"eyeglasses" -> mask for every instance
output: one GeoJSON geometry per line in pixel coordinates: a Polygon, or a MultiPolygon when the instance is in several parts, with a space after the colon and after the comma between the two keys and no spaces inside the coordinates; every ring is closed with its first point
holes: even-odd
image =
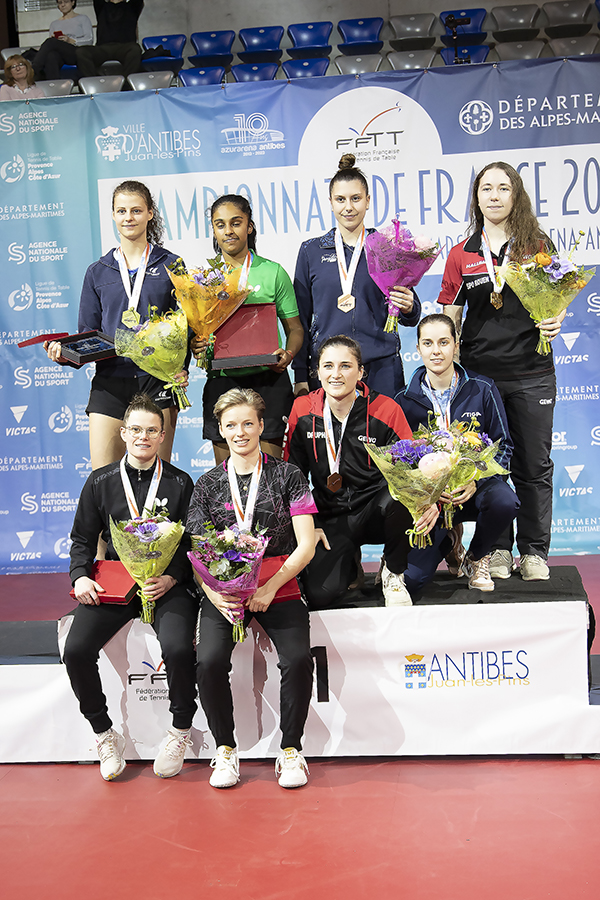
{"type": "Polygon", "coordinates": [[[19,64],[13,64],[9,69],[9,71],[14,69],[26,67],[26,64],[22,63],[17,63],[19,64]]]}
{"type": "Polygon", "coordinates": [[[155,427],[143,428],[139,426],[126,426],[125,430],[129,431],[133,437],[138,437],[144,435],[151,439],[155,439],[157,437],[162,433],[161,429],[155,427]]]}

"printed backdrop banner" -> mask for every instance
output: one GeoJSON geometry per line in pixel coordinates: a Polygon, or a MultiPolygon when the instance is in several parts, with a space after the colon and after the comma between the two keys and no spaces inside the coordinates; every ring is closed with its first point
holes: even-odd
{"type": "MultiPolygon", "coordinates": [[[[547,60],[479,66],[211,87],[62,98],[3,104],[0,113],[0,252],[4,275],[0,292],[1,383],[3,414],[0,471],[1,572],[47,572],[67,569],[70,527],[82,481],[90,472],[86,404],[93,367],[78,371],[49,364],[40,346],[19,350],[16,342],[41,333],[76,331],[79,294],[86,266],[117,243],[111,215],[111,192],[122,179],[143,179],[157,197],[166,227],[165,245],[194,264],[213,254],[206,209],[221,193],[240,192],[250,197],[257,226],[259,252],[282,263],[292,275],[300,242],[332,227],[327,185],[342,153],[352,151],[369,179],[372,201],[366,224],[381,227],[397,214],[411,229],[439,239],[444,251],[419,288],[425,314],[434,311],[446,254],[465,232],[472,176],[488,161],[503,158],[521,171],[541,223],[561,252],[568,252],[583,231],[575,260],[586,265],[600,264],[600,165],[596,156],[600,129],[600,63],[595,59],[547,60]]],[[[600,526],[594,495],[600,488],[600,432],[598,372],[592,349],[600,333],[600,271],[570,308],[554,348],[558,385],[554,432],[555,487],[552,553],[598,553],[600,526]]],[[[202,371],[194,368],[189,393],[194,406],[179,416],[173,461],[196,477],[213,464],[211,446],[202,439],[202,371]]],[[[402,351],[407,375],[418,364],[414,331],[402,331],[402,351]]]]}
{"type": "MultiPolygon", "coordinates": [[[[431,755],[597,753],[600,749],[600,708],[588,703],[585,602],[562,602],[339,610],[311,613],[311,643],[315,664],[315,680],[303,745],[307,757],[379,755],[431,755]]],[[[0,762],[70,761],[97,758],[92,731],[81,714],[62,665],[0,666],[0,706],[4,726],[0,735],[0,762]]],[[[125,758],[154,759],[171,723],[165,671],[154,629],[137,621],[114,637],[100,654],[100,671],[110,713],[118,731],[126,736],[125,758]]],[[[252,625],[246,641],[234,649],[232,679],[237,743],[243,758],[274,757],[279,751],[279,671],[272,643],[259,626],[252,625]]],[[[216,749],[202,709],[193,718],[191,757],[211,759],[216,749]]],[[[61,637],[69,628],[68,618],[61,621],[61,637]]]]}

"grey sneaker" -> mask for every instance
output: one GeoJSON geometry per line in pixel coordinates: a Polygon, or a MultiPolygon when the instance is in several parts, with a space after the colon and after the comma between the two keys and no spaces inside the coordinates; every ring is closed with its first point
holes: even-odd
{"type": "Polygon", "coordinates": [[[193,745],[190,736],[190,729],[183,731],[174,728],[170,728],[167,733],[167,741],[164,747],[160,751],[154,763],[154,772],[157,776],[165,778],[172,777],[178,774],[182,768],[187,747],[193,745]]]}
{"type": "Polygon", "coordinates": [[[386,607],[412,606],[412,600],[404,582],[404,577],[402,573],[396,574],[389,571],[385,563],[382,570],[382,576],[381,583],[386,607]]]}
{"type": "Polygon", "coordinates": [[[524,581],[542,581],[549,580],[550,576],[550,571],[546,561],[539,556],[534,554],[521,556],[519,571],[521,576],[524,581]]]}
{"type": "Polygon", "coordinates": [[[227,788],[233,786],[240,780],[239,771],[239,763],[237,750],[226,745],[222,745],[217,748],[215,756],[209,765],[214,769],[209,780],[210,785],[216,788],[227,788]]]}
{"type": "Polygon", "coordinates": [[[516,568],[511,551],[498,549],[492,553],[490,563],[490,574],[493,579],[508,579],[516,568]]]}
{"type": "Polygon", "coordinates": [[[126,762],[123,757],[125,745],[125,738],[111,728],[107,731],[96,735],[97,746],[97,750],[100,761],[100,772],[104,780],[110,781],[119,776],[123,771],[126,766],[126,762]]]}
{"type": "Polygon", "coordinates": [[[294,748],[285,748],[277,758],[275,766],[275,772],[278,777],[278,782],[281,787],[286,788],[294,788],[302,786],[307,783],[309,771],[304,757],[294,748]]]}
{"type": "Polygon", "coordinates": [[[490,576],[490,555],[485,556],[478,560],[474,560],[468,552],[463,563],[463,569],[469,580],[468,585],[469,589],[476,589],[485,592],[490,592],[495,590],[494,582],[490,576]]]}

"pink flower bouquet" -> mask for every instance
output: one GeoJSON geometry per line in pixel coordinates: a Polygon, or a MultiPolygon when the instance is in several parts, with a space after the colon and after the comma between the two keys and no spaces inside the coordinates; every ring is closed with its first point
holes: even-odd
{"type": "Polygon", "coordinates": [[[408,228],[401,225],[398,219],[393,219],[392,225],[380,232],[376,231],[366,236],[365,249],[369,275],[388,298],[388,316],[384,329],[388,333],[395,331],[398,324],[399,308],[389,299],[390,291],[397,285],[409,288],[415,287],[433,264],[441,251],[438,243],[422,235],[413,236],[408,228]]]}

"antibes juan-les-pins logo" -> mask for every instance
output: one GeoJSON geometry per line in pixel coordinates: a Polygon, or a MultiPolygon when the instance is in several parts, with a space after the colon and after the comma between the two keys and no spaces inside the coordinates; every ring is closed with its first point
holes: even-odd
{"type": "Polygon", "coordinates": [[[406,689],[413,690],[432,688],[476,688],[498,686],[526,686],[530,684],[530,668],[526,661],[528,655],[526,649],[516,650],[473,650],[450,654],[442,652],[432,654],[431,659],[427,660],[424,654],[414,653],[405,656],[404,671],[404,684],[406,689]]]}

